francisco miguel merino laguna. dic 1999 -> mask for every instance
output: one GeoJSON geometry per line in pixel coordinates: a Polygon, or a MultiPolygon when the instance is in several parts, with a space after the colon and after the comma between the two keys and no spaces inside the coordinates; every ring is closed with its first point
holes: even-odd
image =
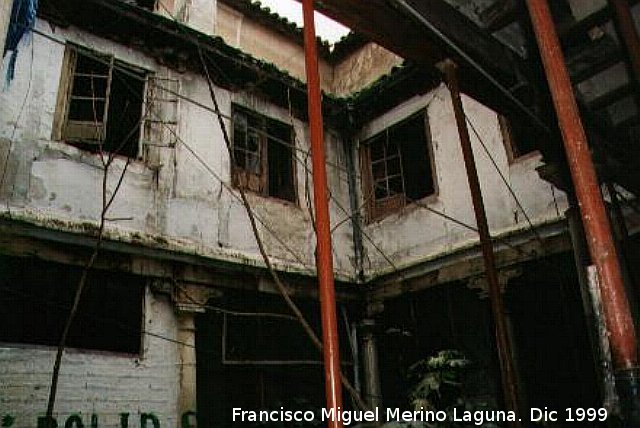
{"type": "MultiPolygon", "coordinates": [[[[455,409],[451,415],[444,411],[427,410],[423,408],[412,411],[403,411],[398,408],[385,408],[385,419],[380,419],[380,408],[365,411],[357,410],[329,409],[323,408],[320,417],[322,421],[331,420],[340,421],[346,426],[356,422],[380,422],[385,421],[408,422],[442,422],[448,420],[462,422],[469,422],[479,426],[486,422],[504,422],[517,420],[515,412],[494,410],[460,411],[455,409]]],[[[262,410],[258,411],[233,408],[233,422],[310,422],[315,420],[316,412],[309,410],[286,410],[282,407],[278,410],[262,410]]]]}

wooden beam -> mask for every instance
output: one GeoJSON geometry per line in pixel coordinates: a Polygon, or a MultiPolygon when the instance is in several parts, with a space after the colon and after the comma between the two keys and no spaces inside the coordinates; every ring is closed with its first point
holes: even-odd
{"type": "Polygon", "coordinates": [[[635,126],[640,124],[640,115],[636,114],[635,114],[623,120],[615,125],[615,130],[617,133],[624,132],[628,132],[629,129],[635,126]]]}
{"type": "Polygon", "coordinates": [[[602,25],[611,20],[611,10],[607,7],[605,7],[572,24],[559,29],[559,35],[563,46],[569,46],[578,43],[584,39],[589,30],[597,26],[602,25]]]}
{"type": "MultiPolygon", "coordinates": [[[[430,67],[451,55],[450,51],[432,34],[421,24],[408,17],[384,0],[372,0],[365,2],[354,0],[324,0],[318,8],[322,13],[343,24],[402,57],[430,67]]],[[[415,8],[445,35],[456,42],[463,50],[489,69],[502,74],[508,78],[514,78],[515,74],[511,51],[497,40],[443,0],[431,0],[427,1],[409,1],[415,8]]]]}
{"type": "MultiPolygon", "coordinates": [[[[569,46],[578,42],[585,36],[588,31],[597,26],[603,25],[612,20],[612,10],[607,6],[606,6],[592,13],[586,17],[568,26],[559,29],[559,35],[563,46],[569,46]]],[[[640,0],[629,0],[629,6],[631,7],[640,2],[640,0]]]]}
{"type": "MultiPolygon", "coordinates": [[[[471,278],[480,275],[484,272],[484,266],[479,245],[475,245],[470,248],[460,249],[451,254],[446,254],[434,259],[419,263],[403,271],[402,276],[394,273],[376,278],[371,281],[372,293],[370,297],[374,300],[385,300],[394,298],[406,293],[416,292],[433,286],[471,278]]],[[[541,254],[549,256],[571,250],[571,242],[568,235],[565,222],[540,226],[538,230],[542,237],[542,241],[528,239],[528,233],[517,234],[504,239],[510,246],[500,244],[502,239],[495,244],[497,267],[502,270],[512,268],[527,261],[534,260],[541,254]]]]}
{"type": "Polygon", "coordinates": [[[404,58],[413,60],[424,65],[431,66],[444,58],[444,52],[434,44],[430,42],[424,30],[417,24],[409,20],[397,10],[393,8],[384,0],[372,0],[365,2],[354,0],[327,0],[317,5],[317,10],[400,56],[404,58]],[[402,31],[398,31],[401,23],[402,31]]]}
{"type": "Polygon", "coordinates": [[[612,104],[622,98],[632,93],[633,89],[633,85],[630,83],[626,83],[604,94],[593,99],[592,101],[588,102],[588,107],[592,110],[598,110],[606,107],[612,104]]]}
{"type": "Polygon", "coordinates": [[[575,52],[567,54],[567,59],[566,63],[570,73],[571,80],[574,85],[588,79],[605,70],[622,61],[623,57],[621,52],[617,45],[607,38],[602,38],[575,52]]]}
{"type": "Polygon", "coordinates": [[[486,30],[492,33],[500,30],[517,20],[517,8],[514,0],[499,0],[486,9],[479,13],[479,17],[483,24],[486,30]]]}

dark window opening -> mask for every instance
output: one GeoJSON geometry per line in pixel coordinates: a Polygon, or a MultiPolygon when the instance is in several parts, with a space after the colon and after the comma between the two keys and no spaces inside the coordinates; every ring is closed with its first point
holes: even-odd
{"type": "Polygon", "coordinates": [[[522,381],[522,395],[527,398],[526,407],[547,407],[551,410],[561,411],[566,408],[597,407],[603,400],[599,396],[598,379],[589,338],[588,322],[584,314],[579,282],[572,253],[565,253],[521,264],[522,275],[511,279],[504,294],[505,308],[510,315],[514,339],[513,346],[517,351],[519,374],[522,381]]]}
{"type": "MultiPolygon", "coordinates": [[[[260,410],[278,410],[282,407],[293,410],[318,410],[325,406],[324,385],[321,355],[313,345],[297,320],[254,316],[237,316],[210,311],[196,316],[196,339],[198,426],[234,427],[243,426],[257,426],[257,424],[232,420],[232,407],[260,410]]],[[[257,293],[230,291],[211,304],[236,312],[290,314],[288,307],[279,296],[257,293]]],[[[353,367],[348,337],[344,323],[338,325],[343,373],[352,377],[353,367]]],[[[320,313],[317,301],[305,300],[295,300],[314,330],[320,331],[320,313]]],[[[303,426],[324,426],[319,419],[303,426]]],[[[345,400],[345,406],[349,407],[349,400],[345,400]]]]}
{"type": "Polygon", "coordinates": [[[69,79],[66,103],[66,111],[61,134],[62,139],[80,148],[94,152],[104,151],[130,157],[137,157],[139,153],[139,142],[145,82],[145,74],[140,70],[117,61],[112,57],[70,46],[68,54],[70,68],[68,73],[69,79]]]}
{"type": "MultiPolygon", "coordinates": [[[[0,342],[57,346],[72,305],[82,268],[41,261],[36,259],[0,256],[0,326],[0,342]]],[[[89,274],[78,310],[67,340],[68,347],[136,354],[140,354],[144,282],[142,278],[129,274],[94,270],[89,274]]]]}
{"type": "MultiPolygon", "coordinates": [[[[572,253],[565,253],[517,265],[521,275],[510,279],[504,293],[505,310],[509,315],[512,344],[523,408],[535,407],[561,411],[567,407],[578,408],[596,407],[601,402],[594,363],[572,253]]],[[[406,373],[413,364],[443,350],[452,349],[462,352],[471,362],[463,380],[465,402],[498,405],[501,396],[500,369],[489,299],[484,291],[469,288],[468,282],[442,284],[385,301],[378,338],[379,365],[384,402],[387,407],[412,408],[406,393],[415,385],[406,373]]]]}
{"type": "Polygon", "coordinates": [[[537,135],[531,131],[528,127],[524,126],[518,121],[509,121],[505,116],[499,115],[499,121],[500,129],[502,134],[509,161],[511,162],[523,156],[536,151],[537,149],[537,135]]]}
{"type": "Polygon", "coordinates": [[[267,131],[268,135],[277,138],[280,142],[268,137],[268,169],[269,175],[268,179],[269,183],[269,195],[278,198],[290,201],[295,201],[295,195],[292,156],[292,148],[284,145],[282,141],[292,144],[291,137],[292,132],[291,127],[282,123],[275,121],[271,121],[267,126],[267,131]]]}
{"type": "Polygon", "coordinates": [[[291,126],[241,107],[233,105],[233,149],[234,157],[233,178],[234,184],[263,195],[293,202],[296,200],[295,181],[295,172],[293,159],[293,131],[291,126]]]}
{"type": "Polygon", "coordinates": [[[428,143],[429,139],[425,121],[426,117],[425,110],[397,124],[390,127],[364,142],[363,158],[365,193],[368,203],[370,220],[374,220],[398,209],[409,203],[419,200],[435,193],[435,187],[428,143]]]}
{"type": "Polygon", "coordinates": [[[499,386],[499,364],[495,350],[495,336],[491,326],[491,313],[488,299],[481,297],[481,293],[468,287],[465,283],[457,282],[439,285],[414,293],[410,293],[385,301],[385,308],[380,320],[380,332],[378,346],[379,364],[383,399],[387,407],[412,408],[408,393],[414,385],[415,380],[408,375],[411,367],[417,362],[436,355],[442,350],[457,350],[472,362],[463,379],[463,389],[468,400],[494,405],[498,402],[499,386]]]}

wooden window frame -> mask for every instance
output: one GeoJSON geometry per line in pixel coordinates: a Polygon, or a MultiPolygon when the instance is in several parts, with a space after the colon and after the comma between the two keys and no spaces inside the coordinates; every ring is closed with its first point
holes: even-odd
{"type": "Polygon", "coordinates": [[[509,120],[505,115],[498,114],[498,124],[507,156],[507,158],[509,165],[516,163],[522,160],[537,156],[540,152],[537,149],[520,155],[520,150],[518,147],[514,133],[509,120]]]}
{"type": "MultiPolygon", "coordinates": [[[[107,132],[109,107],[114,69],[118,63],[146,75],[143,91],[140,95],[142,99],[142,105],[140,113],[140,128],[135,156],[131,157],[138,160],[143,154],[143,141],[144,125],[147,106],[147,82],[152,73],[139,67],[119,61],[112,55],[106,54],[71,43],[67,43],[64,54],[52,132],[52,140],[63,141],[71,143],[81,143],[87,146],[99,146],[105,141],[107,132]],[[78,55],[83,55],[94,60],[101,57],[105,59],[105,64],[108,68],[108,75],[104,76],[107,81],[104,97],[94,97],[94,99],[104,101],[104,111],[100,122],[69,119],[72,100],[76,97],[73,93],[75,80],[77,75],[76,70],[78,55]]],[[[83,77],[92,77],[88,75],[83,77]]]]}
{"type": "Polygon", "coordinates": [[[293,136],[293,126],[284,122],[269,117],[241,105],[232,103],[232,152],[234,157],[231,161],[231,167],[232,183],[234,187],[240,187],[265,197],[272,198],[287,203],[297,205],[298,197],[296,164],[295,159],[295,142],[293,136]],[[269,121],[277,122],[287,127],[290,133],[289,143],[291,144],[291,175],[293,195],[291,200],[283,198],[270,194],[269,183],[269,142],[268,125],[269,121]],[[240,150],[236,145],[239,117],[244,117],[247,121],[245,128],[245,145],[240,150]],[[247,154],[252,154],[258,158],[255,170],[247,169],[247,154]],[[257,150],[248,150],[248,140],[251,134],[257,141],[257,150]],[[244,167],[238,165],[236,150],[244,152],[244,167]],[[248,123],[251,118],[253,123],[248,123]]]}
{"type": "Polygon", "coordinates": [[[243,107],[234,104],[232,107],[233,134],[232,132],[232,150],[234,158],[231,163],[232,165],[232,175],[233,185],[268,197],[268,147],[266,135],[266,118],[243,107]],[[238,165],[238,161],[236,151],[242,151],[246,155],[253,152],[253,156],[257,156],[257,171],[252,171],[246,168],[246,156],[244,159],[244,167],[238,165]],[[246,120],[245,131],[245,145],[242,149],[237,147],[238,134],[237,127],[242,119],[246,120]],[[257,140],[257,151],[252,151],[247,149],[247,141],[254,136],[257,140]],[[258,122],[257,124],[262,132],[258,132],[253,125],[249,125],[249,119],[254,119],[258,122]]]}
{"type": "MultiPolygon", "coordinates": [[[[362,184],[364,204],[366,211],[365,219],[367,223],[372,223],[401,210],[405,207],[416,202],[406,198],[406,184],[405,169],[403,165],[400,143],[396,144],[397,152],[400,157],[400,166],[399,171],[402,187],[402,192],[391,195],[388,183],[389,175],[382,179],[377,180],[374,176],[373,165],[371,157],[371,143],[383,134],[388,135],[390,130],[400,127],[419,116],[423,117],[424,134],[424,141],[426,145],[426,155],[428,159],[433,191],[420,199],[421,202],[436,198],[438,193],[438,186],[435,171],[433,148],[431,142],[430,130],[427,112],[425,109],[421,109],[360,142],[360,169],[362,173],[362,184]],[[387,180],[387,196],[378,200],[375,195],[375,182],[387,180]]],[[[384,155],[379,162],[388,159],[384,155]]]]}

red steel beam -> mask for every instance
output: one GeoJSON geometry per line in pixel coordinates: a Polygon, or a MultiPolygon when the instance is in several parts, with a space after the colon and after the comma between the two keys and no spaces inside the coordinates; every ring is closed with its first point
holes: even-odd
{"type": "Polygon", "coordinates": [[[604,319],[608,332],[614,367],[616,371],[616,387],[620,397],[624,416],[628,427],[640,427],[640,376],[638,370],[637,338],[631,313],[624,286],[619,260],[596,174],[561,48],[547,0],[527,0],[529,12],[541,55],[558,120],[587,240],[590,255],[599,275],[604,319]]]}
{"type": "MultiPolygon", "coordinates": [[[[496,336],[505,404],[507,410],[519,413],[518,404],[517,382],[512,359],[511,345],[509,340],[504,310],[504,305],[496,268],[493,246],[490,234],[470,138],[460,94],[457,73],[457,67],[451,60],[446,60],[442,66],[447,84],[450,90],[453,108],[469,184],[481,245],[489,291],[490,300],[496,336]]],[[[516,421],[511,423],[510,427],[517,427],[521,425],[517,416],[516,421]]]]}
{"type": "Polygon", "coordinates": [[[547,0],[527,0],[527,3],[557,115],[572,178],[587,238],[590,255],[600,276],[605,319],[609,331],[613,357],[617,368],[634,368],[637,364],[637,344],[635,331],[628,301],[626,297],[618,258],[608,219],[596,174],[561,48],[553,22],[547,0]]]}
{"type": "Polygon", "coordinates": [[[328,410],[334,409],[334,419],[328,418],[328,427],[333,428],[342,428],[342,422],[335,417],[342,408],[342,397],[339,349],[332,251],[325,158],[322,113],[315,29],[313,0],[303,0],[305,64],[307,80],[307,90],[309,122],[311,139],[312,171],[316,217],[317,254],[316,259],[321,309],[326,402],[328,410]]]}

